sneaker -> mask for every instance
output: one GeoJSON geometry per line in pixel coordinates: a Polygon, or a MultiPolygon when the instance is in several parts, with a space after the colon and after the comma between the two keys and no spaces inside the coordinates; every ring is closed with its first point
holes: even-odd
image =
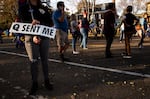
{"type": "Polygon", "coordinates": [[[73,54],[79,54],[79,52],[75,51],[73,51],[73,54]]]}
{"type": "Polygon", "coordinates": [[[111,55],[106,55],[105,58],[113,58],[113,56],[111,55]]]}
{"type": "Polygon", "coordinates": [[[145,48],[142,46],[144,45],[139,45],[139,47],[138,45],[139,49],[145,48]]]}
{"type": "Polygon", "coordinates": [[[65,58],[63,54],[60,54],[60,58],[62,62],[67,61],[69,61],[69,58],[65,58]]]}
{"type": "Polygon", "coordinates": [[[35,81],[32,85],[31,89],[29,93],[29,95],[36,95],[36,93],[38,89],[38,83],[36,82],[35,81]]]}
{"type": "Polygon", "coordinates": [[[122,57],[124,58],[128,58],[128,59],[133,57],[130,55],[126,55],[122,57]]]}
{"type": "Polygon", "coordinates": [[[88,50],[87,46],[86,48],[83,48],[83,50],[88,50]]]}
{"type": "Polygon", "coordinates": [[[84,46],[80,45],[81,48],[84,48],[82,47],[84,46]]]}
{"type": "Polygon", "coordinates": [[[123,43],[121,40],[120,43],[123,43]]]}
{"type": "Polygon", "coordinates": [[[128,53],[124,52],[120,54],[123,56],[126,56],[127,54],[128,53]]]}

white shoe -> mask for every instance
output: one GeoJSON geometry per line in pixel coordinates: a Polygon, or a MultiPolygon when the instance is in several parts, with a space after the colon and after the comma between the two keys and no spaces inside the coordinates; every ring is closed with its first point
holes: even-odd
{"type": "Polygon", "coordinates": [[[73,51],[73,54],[79,54],[79,52],[75,51],[73,51]]]}
{"type": "Polygon", "coordinates": [[[80,45],[81,48],[84,48],[82,47],[84,46],[80,45]]]}
{"type": "Polygon", "coordinates": [[[88,48],[83,48],[83,50],[88,50],[88,48]]]}
{"type": "Polygon", "coordinates": [[[139,49],[144,48],[142,44],[141,46],[140,44],[139,49]]]}
{"type": "Polygon", "coordinates": [[[127,55],[123,56],[123,58],[132,58],[132,56],[130,55],[127,55]]]}

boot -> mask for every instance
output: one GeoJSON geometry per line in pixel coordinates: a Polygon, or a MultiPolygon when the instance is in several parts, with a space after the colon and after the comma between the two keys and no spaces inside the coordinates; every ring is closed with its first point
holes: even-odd
{"type": "Polygon", "coordinates": [[[45,88],[49,90],[50,91],[54,90],[53,89],[53,85],[51,84],[50,84],[49,80],[45,80],[45,88]]]}
{"type": "Polygon", "coordinates": [[[37,82],[33,82],[32,85],[31,89],[29,93],[29,95],[36,95],[36,93],[38,89],[38,83],[37,82]]]}

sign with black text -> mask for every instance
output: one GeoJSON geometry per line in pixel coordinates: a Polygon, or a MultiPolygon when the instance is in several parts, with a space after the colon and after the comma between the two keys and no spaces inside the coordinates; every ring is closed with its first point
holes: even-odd
{"type": "Polygon", "coordinates": [[[25,23],[15,22],[13,23],[12,23],[11,27],[9,31],[9,32],[16,33],[27,34],[34,35],[45,36],[43,37],[53,38],[54,40],[56,33],[56,29],[55,28],[42,25],[33,25],[29,23],[25,23]]]}

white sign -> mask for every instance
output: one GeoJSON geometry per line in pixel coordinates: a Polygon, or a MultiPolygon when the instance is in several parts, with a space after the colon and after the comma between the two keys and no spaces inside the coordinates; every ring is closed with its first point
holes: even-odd
{"type": "Polygon", "coordinates": [[[55,28],[42,25],[33,25],[29,23],[25,23],[15,22],[13,23],[12,23],[11,27],[9,31],[9,32],[16,33],[27,34],[34,35],[45,36],[43,37],[53,38],[54,40],[56,33],[56,29],[55,28]]]}

